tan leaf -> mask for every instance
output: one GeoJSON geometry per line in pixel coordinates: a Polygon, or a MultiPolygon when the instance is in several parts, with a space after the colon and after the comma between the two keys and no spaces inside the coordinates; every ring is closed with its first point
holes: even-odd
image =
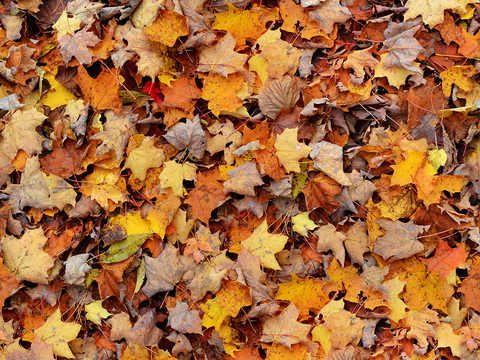
{"type": "Polygon", "coordinates": [[[243,70],[243,67],[249,55],[240,54],[234,51],[236,40],[229,31],[227,33],[217,44],[212,47],[204,47],[200,52],[199,66],[198,66],[197,71],[202,72],[214,72],[228,79],[228,75],[243,70]]]}
{"type": "Polygon", "coordinates": [[[287,76],[282,77],[284,78],[278,79],[268,80],[264,86],[260,89],[259,96],[259,106],[262,113],[270,118],[275,119],[278,113],[283,109],[292,109],[300,97],[300,89],[298,85],[298,78],[287,76]]]}

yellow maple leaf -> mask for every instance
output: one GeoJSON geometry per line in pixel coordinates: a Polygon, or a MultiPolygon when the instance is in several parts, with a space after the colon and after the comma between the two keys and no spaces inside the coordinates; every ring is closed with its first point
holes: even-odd
{"type": "Polygon", "coordinates": [[[89,320],[98,325],[102,325],[102,323],[101,319],[104,319],[112,315],[112,314],[102,307],[102,300],[98,300],[93,302],[86,305],[85,306],[85,311],[87,312],[86,317],[87,320],[89,320]]]}
{"type": "Polygon", "coordinates": [[[66,10],[64,10],[61,15],[58,19],[55,24],[51,25],[57,32],[57,39],[59,39],[63,36],[68,33],[72,35],[76,32],[75,31],[79,30],[81,25],[81,20],[74,17],[70,18],[69,18],[66,10]]]}
{"type": "Polygon", "coordinates": [[[253,255],[260,257],[260,263],[262,266],[276,270],[282,270],[274,255],[275,254],[283,249],[288,240],[288,236],[268,233],[268,225],[265,219],[254,231],[251,236],[242,242],[242,246],[253,255]]]}
{"type": "Polygon", "coordinates": [[[47,344],[52,344],[55,355],[73,359],[75,357],[68,345],[68,343],[76,338],[82,326],[79,324],[67,322],[62,322],[61,317],[60,309],[57,309],[47,320],[41,327],[35,330],[36,335],[47,344]]]}
{"type": "Polygon", "coordinates": [[[298,142],[297,137],[298,132],[298,128],[290,129],[288,128],[283,131],[282,135],[278,135],[274,146],[277,150],[276,155],[280,162],[285,168],[289,172],[300,172],[300,167],[298,161],[303,158],[307,157],[312,150],[312,148],[304,144],[298,142]]]}
{"type": "Polygon", "coordinates": [[[152,41],[159,42],[169,47],[174,46],[178,37],[184,36],[189,34],[186,18],[175,11],[166,9],[159,12],[154,22],[149,26],[144,28],[145,33],[147,34],[152,41]]]}
{"type": "Polygon", "coordinates": [[[236,46],[244,46],[247,40],[257,40],[263,33],[267,31],[266,27],[260,22],[259,17],[263,14],[259,11],[237,9],[232,3],[227,3],[229,10],[226,12],[216,14],[215,22],[212,24],[212,28],[216,30],[223,30],[231,33],[237,40],[236,46]]]}
{"type": "Polygon", "coordinates": [[[154,145],[156,139],[153,137],[145,137],[138,148],[132,150],[128,156],[123,169],[130,168],[132,172],[133,177],[138,179],[142,181],[146,178],[147,171],[149,168],[158,167],[162,165],[165,158],[164,151],[163,149],[157,149],[154,145]]]}
{"type": "Polygon", "coordinates": [[[181,164],[174,161],[169,161],[164,164],[164,168],[160,176],[160,186],[165,189],[171,187],[173,191],[176,196],[183,197],[184,195],[183,184],[183,180],[195,180],[197,167],[194,163],[188,163],[181,164]]]}
{"type": "Polygon", "coordinates": [[[466,12],[466,3],[456,0],[425,0],[421,1],[415,0],[409,0],[405,5],[408,9],[404,15],[404,21],[415,18],[419,15],[421,15],[424,23],[428,25],[431,29],[444,21],[444,11],[450,9],[462,15],[466,12]]]}
{"type": "Polygon", "coordinates": [[[48,239],[44,234],[42,228],[32,230],[26,230],[25,234],[19,239],[10,235],[2,239],[1,243],[5,266],[14,274],[18,281],[26,280],[35,283],[48,284],[48,270],[54,266],[54,259],[49,256],[43,249],[48,239]]]}

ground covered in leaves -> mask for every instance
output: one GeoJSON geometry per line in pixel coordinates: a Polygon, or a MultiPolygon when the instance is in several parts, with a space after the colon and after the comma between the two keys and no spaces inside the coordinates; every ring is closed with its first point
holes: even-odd
{"type": "Polygon", "coordinates": [[[480,140],[478,123],[480,103],[480,6],[468,0],[284,0],[276,1],[210,0],[113,0],[96,2],[85,0],[7,0],[0,7],[0,110],[2,115],[0,153],[0,225],[1,247],[0,278],[0,359],[175,359],[414,359],[477,359],[480,352],[480,236],[477,222],[480,187],[480,140]]]}

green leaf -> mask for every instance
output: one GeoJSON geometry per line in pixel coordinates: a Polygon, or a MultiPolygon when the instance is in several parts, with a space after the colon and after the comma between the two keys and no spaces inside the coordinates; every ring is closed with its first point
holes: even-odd
{"type": "Polygon", "coordinates": [[[115,243],[103,254],[101,260],[104,263],[110,263],[119,262],[127,259],[131,256],[136,253],[138,249],[142,246],[146,239],[152,236],[151,234],[136,234],[128,236],[126,239],[115,243]]]}

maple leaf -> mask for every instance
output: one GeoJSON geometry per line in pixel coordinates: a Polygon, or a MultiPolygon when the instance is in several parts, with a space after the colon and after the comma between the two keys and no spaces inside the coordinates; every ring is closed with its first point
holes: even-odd
{"type": "Polygon", "coordinates": [[[347,7],[340,5],[340,0],[326,0],[314,8],[314,11],[310,11],[309,18],[310,21],[319,23],[319,29],[324,31],[327,35],[328,34],[332,33],[335,23],[342,23],[350,18],[352,15],[350,11],[347,7]]]}
{"type": "Polygon", "coordinates": [[[47,319],[47,321],[41,327],[35,330],[35,335],[37,336],[47,344],[53,345],[53,350],[56,355],[74,359],[74,356],[69,347],[68,343],[76,338],[78,333],[81,329],[82,325],[68,322],[63,322],[61,318],[62,316],[59,308],[47,319]]]}
{"type": "Polygon", "coordinates": [[[186,123],[178,123],[168,129],[166,135],[164,135],[165,139],[179,150],[188,149],[192,155],[198,158],[202,158],[207,145],[207,136],[201,125],[199,116],[197,114],[192,120],[186,119],[186,123]]]}
{"type": "Polygon", "coordinates": [[[306,324],[298,323],[297,319],[301,311],[295,307],[294,303],[290,303],[277,317],[267,319],[263,324],[262,336],[260,341],[278,343],[290,348],[294,344],[296,344],[302,341],[306,341],[306,335],[310,332],[311,326],[306,324]]]}
{"type": "Polygon", "coordinates": [[[225,252],[215,257],[211,258],[209,262],[204,262],[202,263],[194,269],[194,276],[189,280],[186,288],[190,290],[192,299],[196,301],[201,299],[209,292],[213,293],[217,293],[222,283],[222,279],[224,279],[226,274],[227,270],[216,271],[216,258],[225,259],[225,252]]]}
{"type": "Polygon", "coordinates": [[[332,346],[336,348],[345,348],[348,344],[353,343],[354,346],[359,342],[362,336],[362,331],[366,324],[364,320],[356,317],[355,315],[345,310],[341,309],[328,316],[323,326],[330,330],[332,333],[330,340],[332,346]]]}
{"type": "Polygon", "coordinates": [[[152,137],[147,137],[142,140],[141,145],[137,148],[131,151],[127,158],[124,165],[124,169],[127,168],[131,169],[134,177],[142,181],[145,180],[148,168],[158,167],[162,165],[165,158],[164,151],[155,147],[154,144],[156,139],[152,137]]]}
{"type": "Polygon", "coordinates": [[[370,49],[363,49],[365,50],[355,51],[347,56],[347,60],[343,64],[343,68],[350,68],[354,70],[354,74],[358,77],[364,78],[365,74],[364,67],[375,67],[379,63],[372,55],[370,49]]]}
{"type": "Polygon", "coordinates": [[[266,45],[261,54],[260,57],[266,59],[268,63],[266,70],[268,74],[271,78],[281,78],[286,74],[293,75],[298,68],[300,59],[302,55],[301,51],[300,51],[287,42],[279,39],[266,45]]]}
{"type": "Polygon", "coordinates": [[[2,134],[4,141],[1,146],[2,152],[13,160],[20,149],[24,150],[29,156],[42,152],[42,144],[44,139],[36,130],[43,122],[47,117],[43,114],[34,108],[27,111],[18,110],[14,112],[10,121],[6,124],[2,134]]]}
{"type": "Polygon", "coordinates": [[[419,1],[409,0],[405,5],[408,9],[405,14],[405,20],[413,19],[420,15],[422,16],[423,22],[432,28],[438,24],[442,23],[444,20],[444,11],[448,9],[452,9],[461,14],[465,13],[467,2],[463,2],[456,0],[433,0],[419,1]]]}
{"type": "Polygon", "coordinates": [[[87,312],[86,319],[98,325],[99,325],[103,324],[101,320],[107,318],[112,315],[112,314],[108,312],[105,308],[102,307],[102,300],[98,300],[86,305],[85,306],[85,311],[87,312]]]}
{"type": "Polygon", "coordinates": [[[383,44],[389,51],[383,63],[383,68],[387,69],[391,67],[403,68],[412,72],[418,72],[418,68],[413,65],[413,61],[417,58],[418,55],[424,52],[424,50],[420,43],[413,37],[420,27],[419,25],[409,30],[385,40],[383,44]]]}
{"type": "Polygon", "coordinates": [[[183,275],[190,267],[189,263],[185,257],[181,256],[176,248],[169,244],[168,244],[162,252],[157,258],[145,257],[147,283],[145,285],[142,289],[143,293],[150,297],[159,292],[172,290],[177,283],[181,280],[183,275]]]}
{"type": "Polygon", "coordinates": [[[334,180],[323,174],[319,174],[305,185],[301,190],[306,196],[307,207],[309,211],[320,207],[324,209],[328,212],[332,212],[339,207],[339,203],[335,200],[335,196],[341,192],[341,186],[334,180]]]}
{"type": "Polygon", "coordinates": [[[188,304],[184,302],[180,302],[176,299],[176,306],[173,308],[169,308],[168,325],[174,329],[182,333],[191,333],[202,334],[201,322],[200,315],[200,310],[190,310],[188,304]]]}
{"type": "MultiPolygon", "coordinates": [[[[128,46],[124,50],[133,52],[139,55],[140,58],[137,62],[138,74],[149,77],[153,80],[163,70],[166,59],[163,46],[150,40],[142,28],[135,28],[130,20],[120,29],[121,35],[120,36],[128,42],[128,46]]],[[[116,30],[120,30],[118,26],[116,30]]]]}
{"type": "Polygon", "coordinates": [[[214,251],[210,244],[207,243],[205,238],[190,238],[185,241],[186,246],[184,250],[184,255],[192,254],[195,261],[198,263],[205,259],[203,252],[212,252],[214,251]]]}
{"type": "Polygon", "coordinates": [[[118,114],[108,109],[105,113],[107,120],[103,127],[104,131],[96,134],[90,137],[92,139],[97,139],[103,141],[101,145],[97,147],[96,155],[100,156],[108,154],[111,150],[115,151],[117,161],[121,159],[124,153],[124,149],[128,142],[129,137],[135,134],[136,130],[132,126],[138,118],[138,115],[132,113],[130,107],[123,107],[118,114]]]}
{"type": "Polygon", "coordinates": [[[267,31],[266,27],[260,22],[260,18],[263,14],[259,11],[238,9],[232,4],[228,2],[228,11],[226,12],[217,14],[215,21],[212,25],[213,29],[218,30],[223,30],[231,33],[234,38],[237,39],[237,46],[243,46],[247,40],[257,40],[263,33],[267,31]]]}
{"type": "Polygon", "coordinates": [[[61,37],[58,42],[63,59],[65,63],[69,63],[74,56],[82,66],[84,64],[89,65],[92,63],[93,55],[88,48],[94,46],[100,42],[100,39],[92,33],[87,31],[89,27],[88,26],[81,29],[83,30],[76,32],[72,37],[70,34],[66,34],[61,37]]]}
{"type": "MultiPolygon", "coordinates": [[[[404,85],[408,76],[413,75],[418,75],[422,73],[420,67],[419,63],[412,63],[417,68],[417,72],[410,71],[406,69],[402,68],[394,67],[390,67],[386,68],[384,65],[384,62],[389,53],[385,53],[380,55],[381,60],[374,67],[375,74],[374,78],[383,77],[387,77],[389,84],[398,88],[402,85],[404,85]]],[[[413,77],[410,79],[413,80],[413,77]]]]}
{"type": "Polygon", "coordinates": [[[209,101],[208,107],[215,116],[219,117],[221,114],[234,113],[242,109],[243,102],[238,95],[244,84],[245,80],[243,74],[238,73],[230,74],[228,79],[218,74],[212,73],[207,77],[202,93],[202,98],[209,101]]]}
{"type": "Polygon", "coordinates": [[[281,251],[288,240],[287,236],[268,233],[268,226],[265,219],[254,231],[249,238],[242,241],[242,246],[251,254],[255,256],[260,256],[260,261],[261,265],[272,269],[282,270],[274,256],[277,252],[281,251]]]}
{"type": "Polygon", "coordinates": [[[172,188],[173,192],[176,196],[182,197],[184,196],[183,185],[183,180],[194,180],[196,176],[196,172],[197,168],[195,164],[189,163],[181,164],[174,161],[169,161],[164,163],[164,168],[160,176],[160,184],[162,188],[172,188]]]}
{"type": "Polygon", "coordinates": [[[122,102],[118,95],[118,83],[116,78],[110,71],[103,69],[99,75],[95,79],[89,76],[89,75],[83,66],[79,67],[77,76],[74,78],[75,82],[79,85],[85,98],[85,101],[89,103],[98,110],[105,110],[112,109],[116,114],[120,114],[122,110],[122,102]]]}
{"type": "Polygon", "coordinates": [[[144,30],[151,40],[158,42],[170,47],[174,46],[177,38],[189,34],[186,18],[177,12],[166,9],[167,10],[161,10],[151,25],[144,28],[144,30]]]}
{"type": "Polygon", "coordinates": [[[247,59],[248,55],[239,54],[234,51],[236,40],[228,31],[225,36],[214,46],[209,48],[205,47],[200,52],[199,65],[196,71],[203,72],[212,72],[222,76],[228,79],[228,75],[243,70],[243,66],[247,59]]]}
{"type": "Polygon", "coordinates": [[[285,168],[289,172],[300,172],[300,167],[297,161],[307,156],[312,150],[312,148],[304,144],[298,143],[297,138],[298,128],[294,129],[285,129],[281,135],[278,135],[274,146],[277,150],[276,155],[281,163],[285,168]]]}
{"type": "Polygon", "coordinates": [[[80,29],[81,21],[81,20],[73,17],[73,18],[68,17],[67,11],[65,10],[64,9],[61,15],[58,19],[55,24],[51,26],[56,30],[57,34],[57,39],[59,39],[68,33],[73,35],[76,31],[80,29]]]}
{"type": "Polygon", "coordinates": [[[205,314],[202,321],[202,325],[208,328],[213,326],[219,331],[223,322],[229,317],[236,317],[242,307],[251,305],[252,301],[249,288],[247,286],[235,281],[227,281],[216,294],[215,299],[207,300],[205,303],[200,305],[205,314]]]}
{"type": "Polygon", "coordinates": [[[445,279],[449,279],[451,284],[454,277],[455,278],[456,274],[455,273],[457,268],[463,268],[465,265],[465,261],[467,257],[467,253],[465,250],[464,244],[462,244],[456,248],[450,248],[447,242],[440,240],[436,251],[435,256],[427,259],[420,259],[427,265],[429,273],[431,271],[438,272],[441,277],[445,279]]]}
{"type": "Polygon", "coordinates": [[[312,309],[319,311],[331,300],[325,295],[324,288],[325,283],[312,279],[301,279],[293,273],[292,275],[292,281],[287,283],[279,284],[279,289],[276,295],[276,299],[290,301],[296,305],[299,310],[303,313],[312,309]]]}
{"type": "Polygon", "coordinates": [[[313,233],[318,237],[317,247],[317,251],[322,252],[326,252],[332,250],[335,256],[342,266],[344,266],[345,260],[345,249],[342,242],[346,239],[346,236],[340,232],[336,231],[335,226],[330,224],[321,227],[313,233]]]}
{"type": "Polygon", "coordinates": [[[428,230],[429,226],[420,226],[414,225],[412,221],[406,223],[383,220],[375,220],[386,232],[385,236],[377,237],[373,250],[373,252],[380,255],[385,259],[392,261],[399,259],[404,259],[409,257],[424,250],[424,245],[417,240],[417,236],[422,232],[428,230]]]}
{"type": "Polygon", "coordinates": [[[12,184],[4,191],[10,195],[10,201],[14,206],[14,211],[18,212],[26,206],[31,206],[43,211],[43,210],[55,208],[62,210],[68,205],[75,205],[75,199],[77,195],[72,186],[64,180],[53,174],[47,175],[40,170],[40,163],[37,156],[27,160],[20,184],[12,184]]]}
{"type": "Polygon", "coordinates": [[[229,179],[224,182],[224,193],[234,192],[236,193],[254,197],[255,193],[254,187],[259,185],[263,185],[264,183],[256,167],[256,164],[252,162],[246,161],[239,166],[232,170],[228,172],[229,179]]]}

